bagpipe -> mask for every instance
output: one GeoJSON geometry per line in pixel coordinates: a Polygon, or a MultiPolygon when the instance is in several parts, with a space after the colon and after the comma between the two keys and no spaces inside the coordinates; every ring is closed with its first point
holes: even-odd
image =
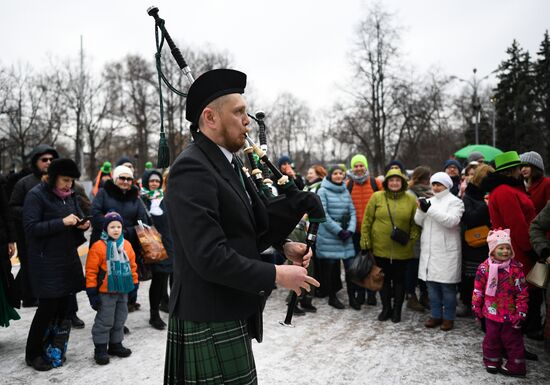
{"type": "MultiPolygon", "coordinates": [[[[325,214],[322,204],[317,194],[299,190],[293,181],[285,175],[272,163],[267,154],[267,139],[264,111],[259,111],[254,115],[247,115],[258,124],[260,147],[247,135],[246,140],[246,146],[243,151],[248,163],[247,168],[240,158],[236,157],[243,174],[265,206],[269,220],[269,238],[274,244],[281,243],[292,231],[305,214],[308,218],[309,225],[306,237],[306,255],[315,243],[319,224],[326,221],[325,214]],[[277,193],[272,192],[274,187],[277,193]]],[[[159,10],[156,6],[148,8],[147,13],[155,19],[155,37],[157,50],[155,55],[156,67],[158,76],[161,125],[157,167],[164,168],[169,165],[169,154],[163,124],[163,108],[162,81],[173,92],[183,97],[187,95],[173,87],[162,72],[161,58],[163,45],[167,43],[177,64],[187,78],[191,85],[194,81],[192,73],[181,52],[172,39],[166,29],[164,20],[158,16],[159,10]]],[[[293,293],[285,319],[281,324],[291,325],[292,316],[297,300],[297,294],[293,293]]]]}

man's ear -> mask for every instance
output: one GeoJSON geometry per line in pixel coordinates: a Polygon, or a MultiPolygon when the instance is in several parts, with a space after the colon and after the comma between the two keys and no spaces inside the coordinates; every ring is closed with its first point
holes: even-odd
{"type": "Polygon", "coordinates": [[[217,119],[218,118],[215,110],[209,107],[207,107],[202,111],[201,115],[204,126],[205,126],[212,129],[215,128],[216,123],[217,119]]]}

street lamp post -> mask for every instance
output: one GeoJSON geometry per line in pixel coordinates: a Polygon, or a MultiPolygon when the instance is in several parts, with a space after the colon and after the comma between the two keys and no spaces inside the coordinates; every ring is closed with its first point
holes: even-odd
{"type": "MultiPolygon", "coordinates": [[[[473,90],[472,101],[472,110],[474,113],[475,142],[475,144],[479,144],[479,128],[481,108],[482,107],[478,96],[478,87],[480,82],[488,78],[494,71],[488,74],[482,78],[478,80],[476,76],[477,72],[477,68],[473,68],[473,82],[460,78],[456,76],[451,76],[451,79],[455,79],[459,81],[464,82],[471,86],[473,90]]],[[[493,137],[494,140],[494,134],[493,137]]]]}

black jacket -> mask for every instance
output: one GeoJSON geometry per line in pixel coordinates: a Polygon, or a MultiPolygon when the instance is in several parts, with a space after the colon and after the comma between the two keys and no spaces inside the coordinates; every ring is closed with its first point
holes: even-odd
{"type": "Polygon", "coordinates": [[[86,241],[82,231],[73,226],[65,226],[62,219],[71,213],[83,217],[74,193],[64,200],[55,195],[47,183],[40,183],[27,194],[23,209],[23,221],[28,250],[29,270],[33,295],[38,298],[58,298],[84,289],[84,278],[82,266],[77,251],[78,246],[86,241]]]}
{"type": "MultiPolygon", "coordinates": [[[[467,185],[463,199],[465,210],[462,217],[463,230],[466,230],[485,225],[491,228],[490,216],[488,206],[484,199],[485,195],[485,191],[471,183],[467,185]]],[[[480,263],[487,259],[488,255],[488,246],[484,246],[476,248],[470,247],[466,242],[463,233],[462,251],[463,259],[462,274],[470,277],[474,277],[480,263]]]]}
{"type": "Polygon", "coordinates": [[[142,220],[146,225],[148,222],[144,206],[139,197],[139,190],[137,186],[133,186],[126,192],[117,187],[112,180],[108,180],[105,184],[103,188],[99,190],[92,203],[92,232],[90,241],[90,245],[99,240],[103,229],[104,215],[111,211],[115,211],[121,215],[124,220],[124,236],[131,244],[138,258],[139,257],[140,245],[134,227],[138,224],[138,220],[142,220]]]}
{"type": "Polygon", "coordinates": [[[196,133],[194,142],[183,151],[172,165],[165,199],[169,214],[169,222],[174,245],[174,281],[170,298],[170,314],[183,320],[204,321],[246,320],[260,313],[266,298],[275,285],[275,265],[263,261],[260,252],[277,239],[286,237],[298,221],[300,216],[287,221],[292,226],[285,228],[268,228],[272,217],[254,190],[249,181],[245,179],[248,196],[232,166],[219,148],[201,133],[196,133]]]}
{"type": "MultiPolygon", "coordinates": [[[[168,259],[150,265],[153,273],[172,273],[173,255],[173,243],[168,222],[168,211],[165,203],[165,199],[162,199],[159,207],[163,211],[162,215],[152,215],[150,216],[156,229],[158,230],[162,237],[162,242],[167,252],[168,259]]],[[[154,169],[154,171],[146,171],[142,177],[142,186],[148,189],[149,178],[153,172],[160,176],[162,181],[162,174],[154,169]]],[[[148,211],[151,209],[151,202],[147,196],[143,195],[141,197],[148,211]]]]}

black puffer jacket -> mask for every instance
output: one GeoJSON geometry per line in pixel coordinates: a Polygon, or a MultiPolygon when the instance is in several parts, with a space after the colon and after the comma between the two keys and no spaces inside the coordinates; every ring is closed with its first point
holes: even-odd
{"type": "Polygon", "coordinates": [[[124,238],[130,242],[137,256],[139,256],[140,246],[134,227],[141,219],[144,223],[148,223],[148,221],[144,206],[139,196],[139,190],[137,186],[132,186],[130,190],[125,192],[115,185],[112,180],[108,180],[103,188],[99,190],[92,203],[92,226],[93,228],[90,241],[90,245],[99,240],[103,229],[104,215],[111,211],[115,211],[121,215],[124,220],[124,238]]]}
{"type": "Polygon", "coordinates": [[[66,199],[61,199],[53,193],[50,186],[42,182],[31,190],[26,196],[23,211],[23,221],[28,250],[29,270],[33,295],[38,298],[58,298],[84,289],[84,278],[82,266],[77,251],[78,246],[85,242],[83,231],[73,226],[65,226],[62,219],[72,213],[82,218],[82,213],[79,207],[77,199],[74,193],[66,199]]]}
{"type": "MultiPolygon", "coordinates": [[[[467,185],[463,199],[465,210],[462,217],[462,225],[464,231],[481,226],[487,226],[491,228],[490,216],[488,206],[485,200],[485,191],[471,183],[467,185]]],[[[476,248],[471,247],[467,244],[463,232],[462,237],[462,253],[463,257],[462,274],[469,277],[474,277],[480,263],[487,259],[488,255],[488,245],[476,248]]]]}
{"type": "MultiPolygon", "coordinates": [[[[167,252],[168,259],[151,265],[151,269],[153,273],[172,273],[173,257],[173,245],[168,220],[168,214],[164,199],[161,200],[159,207],[163,211],[162,215],[151,215],[155,228],[158,230],[162,237],[162,242],[167,252]]],[[[159,175],[162,181],[162,175],[158,170],[153,170],[144,173],[142,177],[142,185],[145,189],[149,189],[149,179],[152,174],[159,175]]],[[[142,199],[148,210],[151,208],[151,200],[145,195],[141,195],[142,199]]]]}

